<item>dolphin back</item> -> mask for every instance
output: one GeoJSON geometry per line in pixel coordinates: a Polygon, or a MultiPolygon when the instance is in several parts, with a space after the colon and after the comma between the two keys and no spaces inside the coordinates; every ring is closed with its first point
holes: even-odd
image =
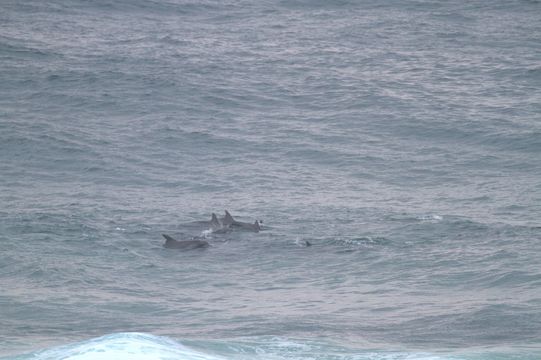
{"type": "Polygon", "coordinates": [[[227,226],[229,226],[235,224],[236,222],[229,212],[226,209],[225,211],[225,217],[223,219],[223,223],[227,226]]]}
{"type": "Polygon", "coordinates": [[[212,213],[211,223],[210,224],[213,229],[218,229],[223,227],[222,223],[220,221],[216,215],[215,213],[212,213]]]}
{"type": "Polygon", "coordinates": [[[255,232],[259,232],[261,229],[260,224],[258,220],[256,220],[253,226],[255,232]]]}
{"type": "Polygon", "coordinates": [[[166,239],[166,244],[171,242],[175,242],[178,240],[173,239],[171,236],[164,234],[161,235],[166,239]]]}
{"type": "Polygon", "coordinates": [[[210,246],[208,242],[203,240],[188,240],[180,241],[176,240],[170,236],[165,234],[161,235],[167,240],[163,246],[166,248],[177,249],[192,250],[190,249],[205,248],[210,246]]]}

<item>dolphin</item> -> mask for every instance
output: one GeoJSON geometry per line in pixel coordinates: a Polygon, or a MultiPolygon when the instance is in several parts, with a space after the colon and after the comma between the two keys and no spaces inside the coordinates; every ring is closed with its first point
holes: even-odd
{"type": "Polygon", "coordinates": [[[253,224],[251,223],[236,221],[226,209],[225,211],[225,216],[222,220],[222,224],[227,226],[228,227],[240,227],[240,228],[256,232],[259,232],[261,229],[260,224],[258,220],[256,220],[253,224]]]}
{"type": "Polygon", "coordinates": [[[218,218],[215,213],[212,213],[212,215],[210,223],[211,229],[213,233],[224,233],[228,231],[230,227],[230,224],[226,224],[223,220],[218,218]]]}
{"type": "Polygon", "coordinates": [[[312,243],[310,241],[306,240],[296,239],[295,244],[302,247],[308,247],[312,246],[312,243]]]}
{"type": "Polygon", "coordinates": [[[203,240],[200,240],[196,238],[192,238],[191,240],[185,240],[181,241],[173,239],[171,236],[164,234],[161,235],[167,240],[163,246],[166,248],[176,249],[189,250],[200,248],[205,248],[210,246],[208,242],[203,240]]]}

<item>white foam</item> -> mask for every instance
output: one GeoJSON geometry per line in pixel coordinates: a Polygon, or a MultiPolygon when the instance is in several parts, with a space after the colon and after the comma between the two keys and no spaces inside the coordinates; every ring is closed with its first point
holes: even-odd
{"type": "Polygon", "coordinates": [[[237,346],[228,345],[227,349],[234,351],[223,356],[219,356],[192,349],[171,339],[143,333],[117,333],[82,342],[53,348],[18,357],[18,359],[47,360],[224,360],[228,359],[245,360],[259,359],[264,360],[309,360],[324,359],[347,360],[455,360],[459,359],[447,356],[443,357],[426,353],[372,352],[372,351],[356,353],[346,349],[338,348],[328,348],[324,345],[316,342],[302,342],[281,338],[274,338],[269,341],[257,344],[237,344],[237,346]]]}
{"type": "Polygon", "coordinates": [[[304,247],[309,246],[307,245],[311,243],[309,241],[304,239],[300,237],[296,237],[295,240],[295,244],[298,246],[304,247]]]}
{"type": "Polygon", "coordinates": [[[137,333],[118,333],[70,345],[63,346],[42,351],[34,354],[33,359],[42,360],[136,360],[220,360],[220,358],[199,352],[189,348],[168,338],[154,336],[149,334],[137,333]]]}
{"type": "Polygon", "coordinates": [[[210,238],[213,232],[213,230],[211,229],[206,229],[208,230],[203,230],[201,233],[201,235],[205,238],[210,238]]]}
{"type": "Polygon", "coordinates": [[[433,214],[428,214],[424,215],[421,215],[417,217],[418,220],[425,221],[439,221],[443,220],[443,217],[439,215],[433,214]]]}

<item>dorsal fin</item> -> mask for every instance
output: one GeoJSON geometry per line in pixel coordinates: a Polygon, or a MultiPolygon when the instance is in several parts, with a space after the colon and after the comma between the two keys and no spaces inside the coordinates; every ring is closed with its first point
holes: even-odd
{"type": "Polygon", "coordinates": [[[258,220],[256,220],[254,224],[254,228],[258,233],[261,229],[261,228],[258,220]]]}
{"type": "Polygon", "coordinates": [[[172,242],[177,241],[170,236],[165,234],[164,234],[161,235],[166,239],[166,242],[172,242]]]}
{"type": "Polygon", "coordinates": [[[211,226],[213,228],[221,228],[222,226],[222,225],[217,217],[215,213],[212,213],[211,226]]]}
{"type": "Polygon", "coordinates": [[[231,215],[226,209],[225,211],[225,216],[223,220],[223,221],[226,226],[230,226],[230,225],[235,223],[235,221],[233,217],[231,215]]]}

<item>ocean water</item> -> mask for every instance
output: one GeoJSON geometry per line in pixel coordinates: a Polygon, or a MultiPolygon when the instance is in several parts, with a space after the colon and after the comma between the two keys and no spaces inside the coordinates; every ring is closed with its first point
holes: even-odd
{"type": "Polygon", "coordinates": [[[246,0],[50,0],[0,1],[0,355],[1,359],[387,360],[468,360],[541,359],[541,1],[246,0]],[[260,233],[237,229],[219,234],[208,229],[212,212],[222,217],[226,209],[241,222],[263,221],[260,233]],[[181,239],[204,237],[211,247],[192,251],[165,249],[162,233],[181,239]]]}

